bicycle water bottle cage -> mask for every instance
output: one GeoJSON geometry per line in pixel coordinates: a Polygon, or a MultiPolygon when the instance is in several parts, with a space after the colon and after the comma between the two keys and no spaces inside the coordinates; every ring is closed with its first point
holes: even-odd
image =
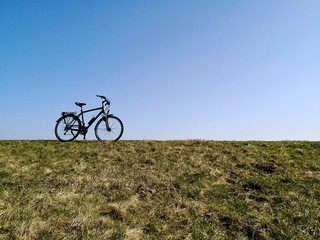
{"type": "Polygon", "coordinates": [[[76,115],[77,112],[62,112],[62,115],[76,115]]]}

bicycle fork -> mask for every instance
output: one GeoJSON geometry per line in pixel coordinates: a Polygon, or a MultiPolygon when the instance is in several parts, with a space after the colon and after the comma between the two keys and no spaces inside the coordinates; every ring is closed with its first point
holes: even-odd
{"type": "MultiPolygon", "coordinates": [[[[108,120],[109,110],[108,110],[104,117],[105,121],[105,123],[107,131],[109,131],[110,133],[111,129],[109,125],[108,120]]],[[[111,113],[110,115],[112,115],[111,113]]]]}

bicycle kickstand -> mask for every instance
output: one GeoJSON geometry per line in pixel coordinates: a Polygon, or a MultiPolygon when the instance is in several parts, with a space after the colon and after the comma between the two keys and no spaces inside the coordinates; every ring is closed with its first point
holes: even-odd
{"type": "Polygon", "coordinates": [[[86,140],[86,134],[84,134],[83,139],[84,140],[86,140]]]}

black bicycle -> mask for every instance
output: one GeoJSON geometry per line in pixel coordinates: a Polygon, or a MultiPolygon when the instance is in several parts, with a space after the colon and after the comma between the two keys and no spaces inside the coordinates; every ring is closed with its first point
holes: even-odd
{"type": "Polygon", "coordinates": [[[102,117],[97,123],[95,127],[95,135],[97,139],[101,142],[106,141],[117,141],[121,138],[124,129],[122,121],[117,117],[112,114],[109,114],[110,109],[110,101],[104,96],[96,95],[103,100],[102,103],[102,107],[97,108],[83,111],[82,106],[87,105],[84,103],[75,102],[75,104],[81,108],[81,113],[76,116],[77,112],[62,112],[62,116],[56,121],[55,132],[57,139],[63,142],[71,141],[77,138],[79,134],[84,135],[84,140],[89,128],[101,114],[102,117]],[[92,118],[89,122],[87,126],[85,125],[84,116],[83,114],[89,112],[97,110],[101,110],[97,116],[92,118]],[[81,115],[81,121],[79,120],[81,115]]]}

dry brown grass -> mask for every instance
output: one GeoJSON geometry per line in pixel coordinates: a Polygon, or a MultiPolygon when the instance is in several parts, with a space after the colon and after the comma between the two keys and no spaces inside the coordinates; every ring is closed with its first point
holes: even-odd
{"type": "Polygon", "coordinates": [[[219,142],[195,140],[185,141],[122,141],[106,145],[95,141],[80,141],[68,143],[62,143],[55,141],[0,141],[0,239],[293,239],[319,239],[320,203],[320,152],[319,143],[301,142],[219,142]]]}

